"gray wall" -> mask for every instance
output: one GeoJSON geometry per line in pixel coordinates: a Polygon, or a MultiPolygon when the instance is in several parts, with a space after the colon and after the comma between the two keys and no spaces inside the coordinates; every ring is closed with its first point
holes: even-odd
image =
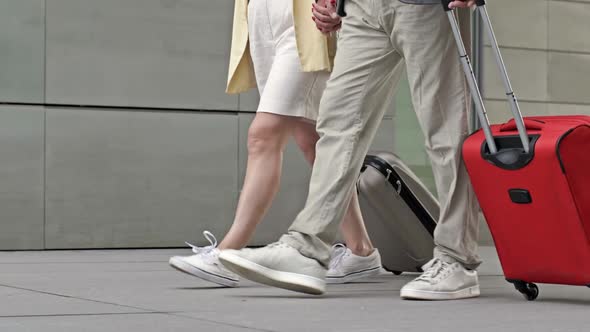
{"type": "MultiPolygon", "coordinates": [[[[234,97],[224,94],[233,6],[233,0],[204,1],[198,0],[0,0],[0,156],[0,249],[87,248],[180,246],[186,240],[202,243],[200,232],[207,229],[221,236],[230,224],[241,186],[246,162],[246,133],[257,103],[256,91],[234,97]]],[[[489,7],[514,85],[526,114],[590,113],[590,98],[586,88],[590,85],[590,44],[584,32],[590,31],[590,1],[524,0],[490,0],[489,7]]],[[[403,83],[391,112],[385,117],[373,149],[397,150],[433,190],[433,182],[406,87],[403,83]]],[[[305,200],[309,168],[292,142],[286,151],[284,175],[279,196],[252,244],[262,244],[275,239],[287,227],[305,200]]],[[[508,113],[503,100],[503,93],[486,46],[484,93],[491,118],[496,121],[504,120],[508,113]]],[[[491,240],[483,222],[483,243],[489,244],[491,240]]]]}
{"type": "MultiPolygon", "coordinates": [[[[590,42],[588,35],[590,31],[590,0],[521,0],[517,1],[505,0],[489,0],[489,9],[511,78],[514,87],[525,115],[590,114],[590,42]]],[[[504,101],[505,95],[501,81],[494,67],[493,55],[485,37],[485,53],[484,92],[491,119],[495,121],[503,121],[509,118],[509,109],[504,101]]]]}
{"type": "MultiPolygon", "coordinates": [[[[233,8],[233,0],[204,1],[198,0],[1,0],[0,6],[0,156],[0,249],[91,248],[180,246],[187,240],[202,243],[201,231],[209,230],[221,236],[231,223],[245,169],[247,128],[252,120],[258,97],[255,91],[241,96],[224,94],[233,8]]],[[[291,142],[285,157],[284,178],[279,196],[252,244],[262,244],[273,240],[286,229],[305,200],[310,169],[291,142]]],[[[392,118],[389,114],[375,143],[377,149],[393,149],[392,118]]]]}

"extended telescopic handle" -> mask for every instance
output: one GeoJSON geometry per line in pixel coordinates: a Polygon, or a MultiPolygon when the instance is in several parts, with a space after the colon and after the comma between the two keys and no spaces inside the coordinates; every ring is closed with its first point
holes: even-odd
{"type": "MultiPolygon", "coordinates": [[[[449,0],[441,0],[443,6],[447,14],[458,47],[462,65],[474,100],[477,113],[491,153],[496,154],[497,148],[492,133],[480,90],[477,83],[473,70],[462,39],[456,18],[452,10],[447,6],[453,1],[449,0]]],[[[478,12],[481,16],[485,24],[498,68],[502,77],[507,98],[511,106],[511,110],[516,124],[523,147],[525,153],[529,153],[530,148],[529,143],[529,139],[517,99],[512,88],[504,62],[502,58],[501,54],[485,4],[485,0],[477,0],[476,3],[478,12]]]]}

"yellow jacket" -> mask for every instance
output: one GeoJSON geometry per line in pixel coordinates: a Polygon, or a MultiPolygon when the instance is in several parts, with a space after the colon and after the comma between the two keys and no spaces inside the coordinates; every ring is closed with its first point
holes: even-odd
{"type": "MultiPolygon", "coordinates": [[[[333,38],[328,38],[319,32],[311,18],[311,7],[315,0],[293,0],[293,13],[297,47],[303,71],[307,72],[318,71],[330,71],[335,50],[335,42],[333,38]]],[[[232,40],[228,77],[226,92],[231,94],[244,92],[251,88],[256,87],[255,77],[249,50],[247,12],[248,0],[235,0],[232,40]]]]}

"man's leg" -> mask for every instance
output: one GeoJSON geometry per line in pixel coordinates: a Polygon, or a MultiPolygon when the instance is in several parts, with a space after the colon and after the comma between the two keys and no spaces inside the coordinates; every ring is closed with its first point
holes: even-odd
{"type": "MultiPolygon", "coordinates": [[[[361,212],[356,190],[353,190],[352,198],[349,203],[346,213],[341,223],[340,232],[345,242],[345,246],[339,245],[331,249],[331,254],[330,265],[326,275],[326,282],[331,283],[347,283],[373,276],[380,274],[382,263],[378,249],[374,248],[367,231],[364,222],[361,212]]],[[[293,128],[293,136],[298,145],[312,166],[315,160],[315,150],[319,135],[317,134],[315,122],[312,124],[307,121],[297,121],[293,128]]]]}
{"type": "Polygon", "coordinates": [[[324,291],[324,279],[330,257],[330,248],[344,214],[365,156],[386,110],[391,104],[398,76],[395,68],[401,61],[401,57],[391,44],[390,33],[381,26],[382,8],[375,7],[375,0],[347,0],[347,14],[340,35],[334,69],[321,102],[317,128],[320,138],[316,147],[316,158],[313,169],[308,198],[305,206],[286,235],[277,243],[261,249],[221,252],[220,259],[224,265],[246,278],[269,285],[307,293],[320,294],[324,291]]]}
{"type": "MultiPolygon", "coordinates": [[[[461,146],[468,133],[468,116],[470,101],[465,78],[460,66],[454,39],[445,13],[439,5],[430,5],[420,6],[398,3],[394,25],[394,45],[402,49],[406,62],[414,107],[426,139],[426,149],[431,160],[441,207],[439,220],[435,233],[435,257],[440,259],[443,270],[433,266],[433,271],[441,273],[448,267],[449,275],[456,280],[449,280],[450,288],[442,284],[437,285],[435,292],[440,292],[433,297],[432,293],[426,295],[438,299],[457,298],[477,296],[479,292],[476,273],[465,269],[475,269],[481,263],[477,254],[478,208],[461,156],[461,146]]],[[[444,281],[433,275],[431,280],[444,281]]],[[[423,277],[430,276],[426,272],[423,277]]]]}
{"type": "Polygon", "coordinates": [[[286,235],[280,239],[298,250],[304,256],[316,259],[326,267],[329,261],[331,245],[335,239],[339,223],[343,217],[365,156],[386,110],[390,107],[399,76],[394,69],[401,63],[401,56],[391,45],[389,33],[381,27],[377,11],[370,0],[347,0],[347,16],[344,21],[339,41],[334,70],[328,84],[320,105],[320,112],[316,129],[320,135],[316,150],[317,156],[312,173],[309,192],[305,207],[299,214],[286,235]]]}

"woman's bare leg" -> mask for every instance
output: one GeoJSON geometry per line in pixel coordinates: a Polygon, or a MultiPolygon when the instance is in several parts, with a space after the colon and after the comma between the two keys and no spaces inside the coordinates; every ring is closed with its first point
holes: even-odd
{"type": "Polygon", "coordinates": [[[288,139],[292,133],[293,123],[297,122],[297,118],[267,113],[259,112],[250,126],[248,134],[248,157],[246,173],[243,186],[238,203],[234,221],[229,231],[219,245],[219,249],[240,249],[246,246],[253,234],[257,225],[261,221],[271,205],[278,191],[280,182],[283,152],[288,139]]]}

